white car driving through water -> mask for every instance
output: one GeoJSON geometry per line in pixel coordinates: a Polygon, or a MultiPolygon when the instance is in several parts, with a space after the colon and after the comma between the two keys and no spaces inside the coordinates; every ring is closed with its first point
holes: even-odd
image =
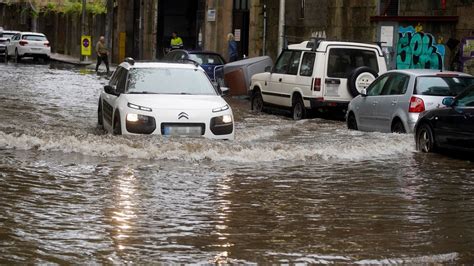
{"type": "Polygon", "coordinates": [[[231,107],[221,96],[227,88],[218,88],[214,87],[203,69],[196,64],[179,63],[135,62],[131,59],[127,59],[124,63],[120,64],[112,76],[108,85],[104,86],[100,96],[98,110],[98,124],[107,131],[117,135],[124,134],[152,134],[172,136],[184,136],[203,137],[215,139],[234,139],[234,120],[231,107]]]}

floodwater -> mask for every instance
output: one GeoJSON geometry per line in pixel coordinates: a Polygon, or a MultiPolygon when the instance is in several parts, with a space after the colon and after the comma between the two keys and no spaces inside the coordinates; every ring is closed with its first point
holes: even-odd
{"type": "Polygon", "coordinates": [[[343,122],[317,118],[295,122],[285,116],[250,113],[247,100],[230,99],[236,118],[236,141],[218,141],[151,136],[129,137],[108,135],[96,128],[97,104],[100,89],[108,81],[86,70],[45,65],[7,63],[0,66],[0,263],[126,263],[130,262],[229,263],[340,263],[345,264],[418,263],[474,263],[474,164],[466,160],[449,158],[443,155],[416,153],[412,135],[368,133],[347,130],[343,122]]]}

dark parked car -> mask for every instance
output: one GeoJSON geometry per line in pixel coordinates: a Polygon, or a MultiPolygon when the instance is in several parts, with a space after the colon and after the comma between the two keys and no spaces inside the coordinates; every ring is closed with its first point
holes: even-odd
{"type": "Polygon", "coordinates": [[[165,55],[164,60],[174,62],[182,60],[191,60],[197,62],[205,71],[212,81],[215,81],[215,71],[216,67],[224,65],[225,61],[221,55],[217,53],[213,52],[205,51],[196,51],[178,50],[174,50],[169,52],[169,53],[165,55]]]}
{"type": "Polygon", "coordinates": [[[0,38],[0,58],[6,62],[7,60],[6,49],[6,45],[8,41],[8,39],[1,37],[0,38]]]}
{"type": "Polygon", "coordinates": [[[455,98],[445,98],[442,103],[448,107],[432,110],[422,114],[415,127],[415,137],[417,149],[424,152],[431,152],[436,150],[442,148],[464,152],[474,153],[474,86],[473,84],[455,98]]]}

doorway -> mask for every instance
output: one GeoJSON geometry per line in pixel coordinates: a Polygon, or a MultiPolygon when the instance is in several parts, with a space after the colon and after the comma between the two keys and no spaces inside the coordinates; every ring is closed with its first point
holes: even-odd
{"type": "Polygon", "coordinates": [[[238,47],[239,58],[243,58],[244,56],[248,56],[249,42],[249,4],[250,0],[234,0],[233,15],[233,31],[235,39],[237,43],[238,47]]]}
{"type": "Polygon", "coordinates": [[[205,0],[160,0],[158,4],[158,15],[157,54],[158,58],[162,58],[170,46],[170,43],[172,32],[177,32],[178,36],[182,38],[185,49],[192,50],[200,50],[199,35],[204,18],[205,0]]]}

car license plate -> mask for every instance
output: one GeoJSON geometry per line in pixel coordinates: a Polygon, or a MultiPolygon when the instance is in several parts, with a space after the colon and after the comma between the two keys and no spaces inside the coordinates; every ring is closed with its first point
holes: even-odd
{"type": "Polygon", "coordinates": [[[199,126],[166,126],[164,129],[164,135],[177,136],[200,136],[202,133],[202,128],[199,126]]]}

